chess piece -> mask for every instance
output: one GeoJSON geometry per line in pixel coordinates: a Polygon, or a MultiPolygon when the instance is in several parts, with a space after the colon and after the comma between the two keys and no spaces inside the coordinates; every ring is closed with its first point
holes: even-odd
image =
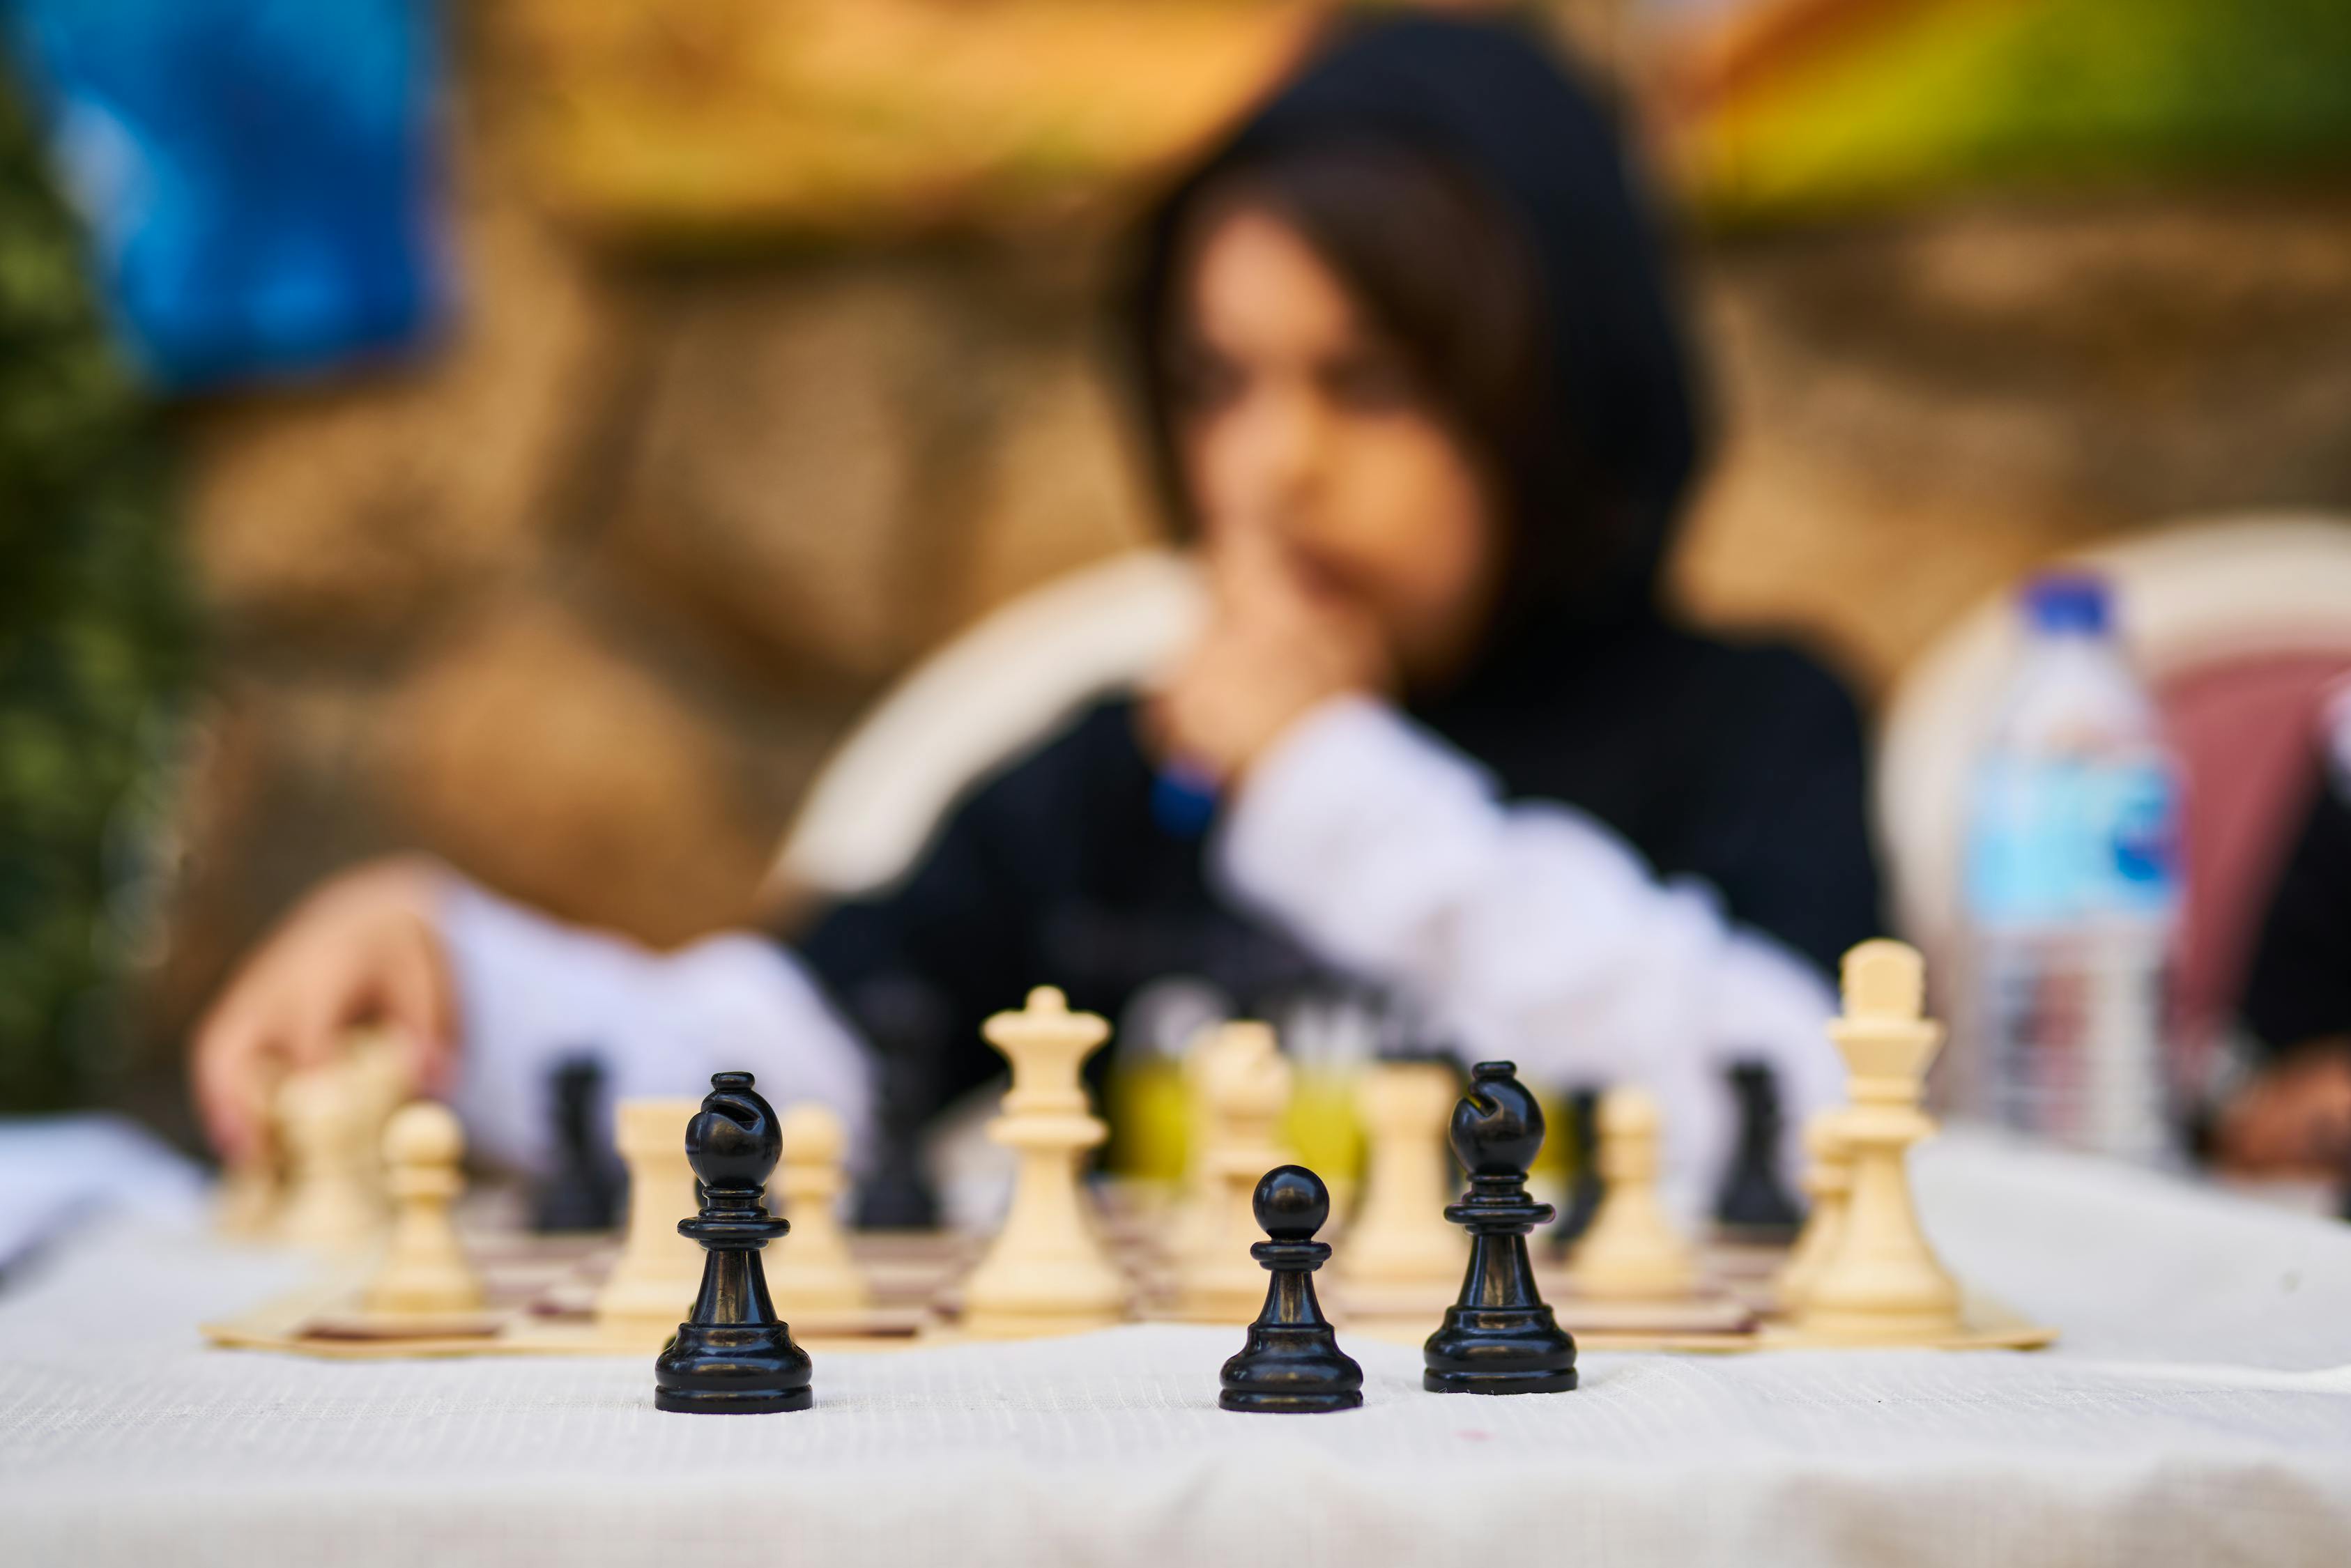
{"type": "Polygon", "coordinates": [[[1839,1125],[1840,1112],[1828,1109],[1809,1119],[1803,1134],[1807,1162],[1803,1184],[1812,1207],[1803,1227],[1775,1280],[1780,1311],[1792,1313],[1800,1311],[1824,1259],[1834,1251],[1842,1236],[1851,1181],[1850,1152],[1839,1125]]]}
{"type": "Polygon", "coordinates": [[[1424,1346],[1426,1390],[1497,1395],[1571,1390],[1576,1386],[1575,1344],[1537,1291],[1525,1239],[1530,1230],[1554,1218],[1552,1207],[1531,1200],[1525,1186],[1526,1174],[1541,1144],[1545,1125],[1541,1107],[1508,1061],[1488,1061],[1474,1066],[1468,1090],[1455,1108],[1450,1127],[1451,1146],[1470,1181],[1461,1201],[1445,1208],[1445,1218],[1470,1232],[1473,1249],[1460,1296],[1424,1346]]]}
{"type": "Polygon", "coordinates": [[[286,1160],[277,1116],[277,1099],[284,1075],[274,1061],[260,1064],[260,1102],[265,1113],[256,1119],[252,1139],[242,1157],[225,1163],[214,1197],[214,1228],[222,1238],[237,1241],[265,1241],[279,1235],[282,1207],[287,1196],[286,1160]]]}
{"type": "Polygon", "coordinates": [[[879,1069],[875,1155],[855,1195],[855,1223],[860,1229],[929,1230],[939,1225],[938,1201],[923,1166],[924,1125],[938,1106],[938,1067],[948,1029],[946,1005],[933,986],[916,977],[893,972],[860,987],[848,1000],[850,1016],[872,1049],[879,1069]]]}
{"type": "Polygon", "coordinates": [[[605,1071],[595,1056],[582,1053],[561,1060],[548,1077],[555,1156],[553,1171],[538,1187],[533,1203],[532,1229],[543,1233],[601,1231],[611,1228],[620,1207],[622,1178],[610,1155],[601,1111],[605,1071]]]}
{"type": "Polygon", "coordinates": [[[1264,1286],[1246,1250],[1259,1233],[1251,1196],[1260,1174],[1282,1159],[1276,1131],[1290,1096],[1291,1072],[1269,1024],[1247,1019],[1220,1025],[1205,1042],[1198,1080],[1210,1138],[1199,1154],[1211,1186],[1207,1216],[1192,1254],[1177,1260],[1178,1309],[1185,1317],[1201,1321],[1247,1322],[1257,1310],[1264,1286]]]}
{"type": "Polygon", "coordinates": [[[1468,1259],[1467,1233],[1444,1222],[1443,1208],[1451,1190],[1453,1166],[1446,1141],[1447,1120],[1458,1094],[1459,1076],[1451,1062],[1441,1061],[1383,1061],[1368,1066],[1358,1091],[1358,1108],[1368,1147],[1368,1166],[1363,1198],[1335,1270],[1347,1287],[1365,1293],[1455,1284],[1460,1280],[1468,1259]]]}
{"type": "Polygon", "coordinates": [[[1040,986],[1029,993],[1024,1011],[996,1013],[983,1026],[984,1036],[1009,1061],[1013,1081],[987,1135],[1017,1151],[1018,1165],[1010,1209],[997,1239],[965,1284],[965,1327],[976,1337],[1014,1337],[1082,1332],[1121,1322],[1129,1292],[1128,1282],[1110,1260],[1085,1207],[1079,1164],[1107,1134],[1106,1125],[1092,1114],[1079,1074],[1082,1061],[1107,1039],[1108,1024],[1095,1013],[1071,1012],[1061,990],[1040,986]]]}
{"type": "Polygon", "coordinates": [[[733,1071],[713,1074],[712,1089],[684,1129],[684,1152],[703,1193],[697,1215],[679,1222],[678,1230],[704,1249],[703,1270],[692,1313],[655,1360],[656,1408],[681,1413],[761,1413],[804,1410],[811,1405],[811,1358],[794,1343],[770,1301],[760,1254],[768,1242],[789,1232],[790,1221],[770,1216],[764,1202],[764,1183],[780,1157],[781,1137],[774,1111],[756,1091],[753,1073],[733,1071]]]}
{"type": "Polygon", "coordinates": [[[1599,1300],[1674,1301],[1689,1295],[1698,1275],[1693,1250],[1667,1218],[1656,1191],[1660,1110],[1646,1090],[1628,1086],[1611,1090],[1602,1100],[1598,1113],[1599,1161],[1604,1189],[1597,1214],[1571,1260],[1578,1293],[1599,1300]]]}
{"type": "Polygon", "coordinates": [[[1565,1214],[1548,1237],[1556,1251],[1564,1253],[1587,1232],[1604,1193],[1598,1158],[1598,1110],[1601,1090],[1586,1083],[1571,1092],[1568,1106],[1571,1139],[1572,1173],[1565,1214]]]}
{"type": "Polygon", "coordinates": [[[1228,1208],[1219,1159],[1213,1154],[1222,1135],[1204,1086],[1212,1064],[1221,1052],[1254,1050],[1245,1034],[1228,1034],[1226,1026],[1232,1020],[1220,1019],[1201,1027],[1184,1043],[1180,1062],[1186,1110],[1184,1177],[1177,1209],[1167,1226],[1167,1250],[1179,1268],[1186,1260],[1211,1257],[1219,1248],[1228,1208]]]}
{"type": "Polygon", "coordinates": [[[369,1313],[408,1317],[477,1312],[485,1301],[481,1282],[467,1261],[452,1218],[452,1206],[463,1190],[464,1136],[456,1117],[443,1104],[420,1100],[402,1108],[387,1123],[382,1144],[387,1188],[394,1207],[394,1219],[386,1255],[365,1291],[361,1304],[369,1313]]]}
{"type": "Polygon", "coordinates": [[[1725,1230],[1741,1239],[1778,1245],[1794,1238],[1803,1216],[1781,1180],[1778,1155],[1783,1123],[1776,1077],[1768,1063],[1752,1060],[1733,1062],[1727,1073],[1739,1110],[1739,1136],[1716,1198],[1715,1218],[1725,1230]]]}
{"type": "Polygon", "coordinates": [[[219,1236],[234,1240],[255,1240],[269,1235],[277,1227],[279,1196],[279,1176],[274,1151],[265,1148],[224,1167],[215,1194],[213,1223],[219,1236]]]}
{"type": "Polygon", "coordinates": [[[1326,1185],[1311,1170],[1291,1164],[1266,1173],[1252,1189],[1253,1216],[1268,1239],[1250,1245],[1249,1253],[1270,1275],[1261,1309],[1249,1330],[1244,1349],[1223,1364],[1219,1405],[1226,1410],[1265,1413],[1316,1413],[1357,1407],[1363,1403],[1361,1366],[1340,1350],[1332,1327],[1319,1310],[1312,1274],[1331,1255],[1331,1245],[1312,1239],[1331,1213],[1326,1185]]]}
{"type": "MultiPolygon", "coordinates": [[[[413,1072],[413,1055],[404,1037],[386,1029],[361,1029],[346,1035],[342,1051],[354,1076],[371,1151],[380,1149],[382,1133],[394,1114],[411,1102],[417,1092],[413,1072]]],[[[380,1161],[371,1160],[369,1166],[381,1196],[385,1194],[384,1178],[387,1173],[380,1161]]]]}
{"type": "Polygon", "coordinates": [[[378,1172],[380,1128],[371,1121],[372,1088],[350,1058],[344,1057],[286,1076],[277,1088],[275,1103],[277,1135],[286,1153],[288,1171],[287,1194],[278,1218],[278,1239],[293,1245],[328,1253],[347,1253],[363,1249],[379,1234],[384,1218],[378,1172]]]}
{"type": "Polygon", "coordinates": [[[778,1125],[782,1166],[775,1184],[781,1197],[781,1213],[795,1225],[792,1244],[768,1258],[767,1272],[769,1288],[787,1313],[802,1317],[854,1312],[869,1304],[870,1293],[838,1218],[837,1206],[844,1186],[847,1132],[840,1115],[827,1105],[805,1102],[786,1109],[778,1125]]]}
{"type": "Polygon", "coordinates": [[[1848,1063],[1850,1104],[1837,1121],[1852,1155],[1851,1188],[1840,1237],[1805,1291],[1798,1323],[1807,1336],[1841,1343],[1928,1343],[1956,1334],[1960,1329],[1960,1295],[1956,1282],[1937,1260],[1921,1229],[1908,1185],[1907,1150],[1935,1130],[1920,1108],[1925,1074],[1942,1040],[1941,1025],[1923,1018],[1923,963],[1915,948],[1882,938],[1864,943],[1846,953],[1843,967],[1844,1012],[1829,1025],[1830,1037],[1848,1063]]]}
{"type": "Polygon", "coordinates": [[[618,1148],[628,1171],[629,1215],[622,1251],[596,1299],[595,1313],[600,1328],[611,1337],[632,1343],[667,1336],[692,1301],[704,1271],[703,1253],[675,1228],[698,1211],[694,1174],[680,1139],[701,1105],[694,1100],[660,1098],[622,1101],[615,1114],[618,1148]]]}

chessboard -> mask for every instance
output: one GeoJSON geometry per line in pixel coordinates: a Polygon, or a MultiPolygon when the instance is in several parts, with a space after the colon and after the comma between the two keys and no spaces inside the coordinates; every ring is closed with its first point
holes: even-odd
{"type": "MultiPolygon", "coordinates": [[[[649,1357],[659,1350],[668,1330],[599,1322],[594,1303],[622,1247],[613,1235],[535,1235],[512,1227],[507,1205],[490,1205],[466,1231],[466,1250],[484,1281],[483,1309],[444,1321],[374,1317],[360,1306],[372,1259],[324,1268],[316,1279],[239,1314],[201,1325],[215,1346],[348,1360],[545,1355],[649,1357]]],[[[1726,1354],[1802,1348],[1813,1343],[1781,1309],[1773,1281],[1788,1260],[1788,1245],[1719,1239],[1698,1249],[1698,1281],[1680,1300],[1614,1301],[1583,1296],[1567,1262],[1554,1249],[1538,1247],[1536,1278],[1562,1323],[1586,1350],[1726,1354]]],[[[787,1296],[776,1302],[798,1340],[813,1352],[887,1352],[963,1338],[958,1284],[985,1250],[986,1237],[937,1230],[852,1233],[849,1246],[872,1291],[872,1306],[856,1312],[797,1311],[787,1296]]],[[[1102,1205],[1111,1254],[1138,1284],[1131,1316],[1137,1322],[1202,1321],[1182,1308],[1176,1260],[1147,1239],[1172,1207],[1167,1195],[1110,1188],[1102,1205]]],[[[1419,1344],[1458,1293],[1452,1283],[1374,1291],[1333,1280],[1322,1294],[1330,1317],[1346,1332],[1392,1343],[1419,1344]]],[[[2053,1342],[2055,1333],[1976,1293],[1965,1300],[1963,1332],[1938,1343],[1938,1348],[2035,1349],[2053,1342]]]]}
{"type": "MultiPolygon", "coordinates": [[[[279,1100],[287,1166],[271,1233],[344,1259],[308,1287],[204,1330],[216,1345],[350,1359],[412,1356],[653,1354],[709,1306],[720,1253],[749,1253],[752,1273],[733,1265],[733,1306],[771,1324],[777,1312],[810,1348],[893,1350],[958,1338],[1045,1337],[1144,1320],[1249,1324],[1274,1307],[1266,1270],[1332,1264],[1305,1307],[1365,1336],[1417,1343],[1460,1312],[1551,1319],[1590,1349],[1729,1353],[1819,1347],[2038,1348],[2056,1335],[1964,1288],[1937,1260],[1909,1189],[1907,1151],[1934,1128],[1918,1103],[1941,1028],[1922,1017],[1923,973],[1914,949],[1876,941],[1847,955],[1844,1012],[1828,1029],[1849,1064],[1853,1103],[1807,1123],[1809,1216],[1791,1245],[1683,1235],[1658,1194],[1662,1108],[1635,1085],[1596,1098],[1590,1129],[1592,1198],[1571,1249],[1529,1232],[1553,1214],[1524,1185],[1545,1133],[1541,1107],[1505,1061],[1477,1064],[1466,1090],[1451,1064],[1411,1060],[1371,1068],[1361,1098],[1370,1155],[1361,1193],[1334,1235],[1307,1240],[1337,1216],[1322,1178],[1289,1165],[1277,1135],[1290,1071],[1271,1028],[1250,1020],[1219,1026],[1196,1045],[1199,1143],[1192,1175],[1176,1190],[1087,1182],[1084,1163],[1105,1135],[1079,1073],[1108,1027],[1045,987],[985,1029],[1013,1071],[991,1137],[1016,1155],[1012,1194],[996,1234],[850,1232],[840,1222],[848,1138],[838,1115],[820,1104],[769,1107],[744,1073],[720,1073],[707,1100],[627,1101],[616,1108],[616,1145],[628,1171],[628,1220],[621,1237],[530,1237],[511,1221],[463,1212],[462,1136],[454,1114],[426,1100],[392,1106],[381,1052],[355,1052],[337,1077],[290,1081],[279,1100]],[[1289,1171],[1316,1193],[1312,1228],[1273,1231],[1266,1194],[1289,1171]],[[741,1169],[754,1133],[766,1151],[755,1178],[705,1173],[741,1169]],[[732,1139],[721,1160],[705,1138],[732,1139]]],[[[1734,1160],[1761,1187],[1772,1184],[1769,1115],[1751,1124],[1734,1160]]],[[[256,1225],[255,1192],[239,1183],[227,1195],[236,1224],[256,1225]]]]}
{"type": "MultiPolygon", "coordinates": [[[[598,1316],[597,1299],[622,1248],[616,1238],[604,1235],[537,1235],[517,1230],[467,1229],[465,1248],[481,1280],[483,1302],[477,1311],[437,1316],[371,1313],[362,1304],[367,1282],[379,1265],[372,1256],[326,1268],[314,1280],[240,1314],[200,1325],[208,1342],[225,1348],[275,1351],[337,1360],[549,1355],[652,1355],[675,1325],[598,1316]]],[[[797,1338],[815,1348],[893,1349],[952,1331],[954,1287],[980,1249],[975,1239],[944,1231],[865,1234],[853,1238],[852,1250],[872,1293],[870,1306],[852,1311],[794,1312],[782,1301],[797,1338]]],[[[682,1321],[692,1304],[690,1289],[681,1294],[675,1315],[682,1321]]]]}

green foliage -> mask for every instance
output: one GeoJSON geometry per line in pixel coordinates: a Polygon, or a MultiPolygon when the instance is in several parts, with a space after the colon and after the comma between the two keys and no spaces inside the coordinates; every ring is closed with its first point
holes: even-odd
{"type": "Polygon", "coordinates": [[[1989,186],[2340,169],[2351,164],[2351,6],[2343,0],[1930,0],[1930,4],[1884,7],[1885,19],[1761,84],[1709,126],[1698,160],[1708,204],[1724,214],[1799,211],[1989,186]]]}
{"type": "Polygon", "coordinates": [[[155,774],[171,704],[190,661],[190,622],[172,535],[163,444],[153,410],[111,348],[86,275],[78,227],[52,187],[23,108],[0,78],[0,1111],[51,1108],[88,1098],[104,1074],[113,1038],[110,982],[120,968],[123,941],[110,907],[123,874],[123,809],[155,774]]]}

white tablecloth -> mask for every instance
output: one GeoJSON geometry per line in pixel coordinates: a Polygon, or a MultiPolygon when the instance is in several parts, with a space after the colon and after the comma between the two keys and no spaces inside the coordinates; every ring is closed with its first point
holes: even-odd
{"type": "Polygon", "coordinates": [[[1076,1340],[820,1357],[813,1411],[767,1417],[671,1416],[653,1410],[649,1364],[549,1359],[342,1364],[204,1348],[193,1325],[288,1282],[287,1263],[228,1254],[190,1233],[117,1225],[61,1250],[0,1300],[0,1563],[689,1564],[1284,1563],[2351,1563],[2351,1228],[2085,1162],[1955,1136],[1921,1155],[1921,1200],[1946,1256],[1970,1280],[2066,1333],[2045,1354],[1802,1353],[1708,1357],[1586,1354],[1579,1393],[1499,1399],[1423,1395],[1415,1350],[1346,1341],[1367,1373],[1363,1411],[1315,1417],[1247,1416],[1216,1409],[1217,1371],[1238,1331],[1140,1325],[1076,1340]]]}

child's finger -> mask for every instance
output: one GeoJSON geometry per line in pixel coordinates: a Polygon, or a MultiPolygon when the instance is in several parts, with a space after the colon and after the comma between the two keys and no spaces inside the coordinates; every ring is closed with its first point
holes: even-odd
{"type": "Polygon", "coordinates": [[[1212,553],[1215,583],[1220,609],[1228,615],[1257,622],[1284,611],[1296,595],[1294,579],[1280,543],[1269,528],[1243,525],[1233,527],[1212,553]]]}

